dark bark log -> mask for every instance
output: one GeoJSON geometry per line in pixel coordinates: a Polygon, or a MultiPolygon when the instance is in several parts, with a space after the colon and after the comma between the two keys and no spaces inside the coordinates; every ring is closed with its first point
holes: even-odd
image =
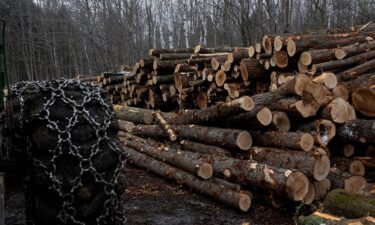
{"type": "Polygon", "coordinates": [[[349,93],[353,93],[356,89],[370,87],[375,86],[375,73],[368,73],[370,74],[365,74],[358,77],[354,79],[352,79],[345,81],[340,82],[340,84],[344,86],[348,91],[349,93]]]}
{"type": "Polygon", "coordinates": [[[335,49],[335,51],[334,53],[336,58],[339,59],[344,59],[344,58],[370,51],[371,50],[375,49],[375,41],[371,41],[371,42],[364,43],[362,44],[356,43],[352,45],[350,45],[335,49]]]}
{"type": "Polygon", "coordinates": [[[132,122],[136,124],[150,124],[153,122],[153,118],[152,113],[151,111],[139,108],[129,107],[114,107],[114,110],[116,114],[119,119],[132,122]]]}
{"type": "Polygon", "coordinates": [[[174,76],[172,73],[171,75],[155,76],[152,77],[152,80],[154,85],[159,84],[168,83],[172,83],[174,80],[174,76]]]}
{"type": "Polygon", "coordinates": [[[222,52],[232,52],[238,48],[235,47],[225,47],[209,48],[205,47],[207,46],[201,45],[197,45],[194,50],[194,53],[205,54],[210,54],[222,52]]]}
{"type": "Polygon", "coordinates": [[[363,196],[356,194],[350,194],[341,189],[335,189],[330,192],[326,197],[324,201],[324,211],[339,216],[344,216],[348,218],[356,218],[368,216],[375,216],[375,198],[367,196],[363,196]]]}
{"type": "Polygon", "coordinates": [[[232,116],[237,115],[244,112],[250,111],[255,107],[251,98],[247,96],[242,97],[234,100],[230,102],[224,103],[220,103],[213,106],[208,107],[204,109],[196,110],[189,110],[185,111],[174,119],[168,122],[175,124],[192,124],[190,123],[199,124],[205,122],[214,121],[218,119],[224,118],[232,116]]]}
{"type": "Polygon", "coordinates": [[[332,167],[327,177],[330,181],[333,189],[337,188],[341,188],[350,193],[357,193],[362,186],[366,184],[367,184],[367,182],[365,178],[361,176],[354,176],[348,173],[346,173],[336,168],[332,167]]]}
{"type": "Polygon", "coordinates": [[[372,59],[375,58],[375,50],[371,50],[373,51],[366,52],[356,55],[349,57],[345,59],[332,61],[324,62],[325,63],[314,64],[316,71],[327,71],[332,69],[345,67],[355,65],[357,65],[372,59]]]}
{"type": "Polygon", "coordinates": [[[317,181],[321,181],[326,178],[329,172],[330,168],[330,160],[326,155],[322,155],[316,152],[309,152],[295,151],[283,149],[270,148],[264,147],[252,147],[248,152],[250,159],[256,160],[256,161],[264,163],[271,166],[294,170],[301,171],[307,176],[312,177],[317,181]]]}
{"type": "Polygon", "coordinates": [[[229,53],[228,57],[228,61],[229,63],[233,63],[238,62],[244,58],[248,58],[250,57],[249,54],[249,48],[245,48],[247,49],[238,49],[234,51],[231,53],[229,53]]]}
{"type": "Polygon", "coordinates": [[[371,60],[365,62],[359,65],[352,68],[346,70],[338,74],[337,75],[338,79],[341,80],[346,80],[350,79],[355,78],[363,74],[371,72],[375,69],[375,59],[371,59],[371,60]]]}
{"type": "Polygon", "coordinates": [[[258,132],[251,132],[251,133],[253,137],[254,143],[260,146],[271,146],[289,148],[298,150],[309,151],[313,148],[314,140],[310,133],[294,132],[275,131],[271,131],[269,132],[264,133],[258,132]]]}
{"type": "Polygon", "coordinates": [[[343,217],[337,217],[337,216],[325,213],[318,212],[314,212],[312,215],[308,216],[300,216],[298,219],[298,224],[301,225],[319,225],[323,224],[328,225],[347,225],[351,224],[366,225],[370,225],[375,223],[375,219],[372,217],[367,216],[357,219],[347,219],[343,217]]]}
{"type": "Polygon", "coordinates": [[[358,119],[353,121],[349,121],[338,127],[336,131],[336,134],[340,139],[345,140],[363,143],[369,143],[374,144],[375,142],[375,120],[370,120],[358,119]]]}
{"type": "Polygon", "coordinates": [[[170,60],[185,59],[189,59],[192,55],[194,53],[162,53],[159,55],[159,59],[162,60],[170,60]]]}
{"type": "Polygon", "coordinates": [[[230,152],[222,148],[215,146],[204,144],[187,140],[182,140],[180,143],[182,149],[187,150],[194,152],[205,154],[223,156],[230,156],[230,152]]]}
{"type": "Polygon", "coordinates": [[[256,59],[250,58],[249,59],[245,59],[241,60],[240,66],[241,74],[243,80],[246,81],[251,80],[249,81],[260,80],[264,80],[268,78],[267,72],[266,71],[263,66],[259,64],[259,63],[256,59]]]}
{"type": "Polygon", "coordinates": [[[365,167],[361,161],[357,160],[350,159],[338,157],[331,157],[331,160],[332,166],[344,172],[345,172],[349,173],[353,175],[364,176],[365,172],[365,167]]]}
{"type": "Polygon", "coordinates": [[[148,53],[149,53],[150,56],[159,56],[160,54],[169,53],[194,53],[194,49],[190,48],[174,48],[172,49],[150,49],[148,53]]]}
{"type": "Polygon", "coordinates": [[[180,184],[186,185],[191,188],[200,193],[203,193],[231,207],[237,208],[241,210],[246,212],[250,207],[251,203],[251,199],[248,195],[233,191],[223,187],[211,181],[196,179],[198,178],[184,171],[152,158],[127,147],[124,147],[124,151],[128,154],[129,160],[132,163],[143,168],[148,169],[157,174],[163,177],[175,180],[180,184]]]}
{"type": "Polygon", "coordinates": [[[175,69],[178,64],[188,63],[188,60],[167,60],[163,61],[155,60],[153,63],[153,69],[156,71],[163,73],[173,73],[175,69]]]}
{"type": "Polygon", "coordinates": [[[310,50],[302,53],[300,57],[300,60],[303,65],[308,66],[312,64],[324,63],[325,62],[332,61],[336,59],[335,54],[334,55],[335,51],[334,49],[320,49],[316,50],[310,50]]]}
{"type": "Polygon", "coordinates": [[[320,146],[325,147],[327,146],[330,141],[330,140],[334,138],[336,134],[336,127],[334,123],[332,121],[323,119],[319,119],[308,123],[298,125],[296,129],[305,132],[307,132],[313,135],[320,146]]]}
{"type": "Polygon", "coordinates": [[[186,63],[182,64],[177,64],[175,68],[174,73],[190,72],[195,72],[199,69],[195,66],[193,66],[186,63]]]}
{"type": "MultiPolygon", "coordinates": [[[[241,130],[220,128],[199,126],[195,125],[171,125],[172,129],[174,129],[180,138],[199,142],[212,145],[234,149],[247,150],[251,147],[252,143],[252,139],[250,134],[246,131],[241,130]]],[[[167,137],[159,126],[153,125],[137,125],[133,130],[134,134],[149,137],[160,137],[164,138],[167,137]]]]}
{"type": "Polygon", "coordinates": [[[323,41],[321,36],[316,36],[318,37],[313,37],[305,39],[299,39],[297,40],[289,39],[287,43],[287,47],[288,55],[292,57],[293,56],[297,53],[305,51],[311,49],[311,48],[316,49],[322,49],[335,48],[339,46],[344,46],[356,43],[365,43],[373,40],[371,37],[367,36],[357,36],[345,38],[328,38],[323,41]]]}

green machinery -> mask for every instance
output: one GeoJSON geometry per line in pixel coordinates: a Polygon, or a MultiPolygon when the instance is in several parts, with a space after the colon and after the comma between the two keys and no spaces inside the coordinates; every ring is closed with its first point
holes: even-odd
{"type": "Polygon", "coordinates": [[[0,38],[1,36],[0,47],[0,112],[2,108],[3,110],[4,104],[4,88],[8,86],[7,68],[6,61],[5,41],[5,31],[6,21],[1,19],[0,18],[1,26],[1,33],[0,38]]]}

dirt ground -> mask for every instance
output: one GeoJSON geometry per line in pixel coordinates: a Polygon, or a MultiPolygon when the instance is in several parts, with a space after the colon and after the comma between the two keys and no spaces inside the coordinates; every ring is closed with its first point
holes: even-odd
{"type": "MultiPolygon", "coordinates": [[[[256,202],[253,203],[251,209],[246,213],[242,213],[232,209],[227,208],[216,202],[204,196],[195,193],[170,181],[164,179],[142,169],[136,168],[129,165],[127,169],[128,187],[124,195],[124,207],[128,219],[126,224],[135,225],[201,225],[221,224],[242,225],[294,225],[293,214],[296,206],[290,206],[276,210],[256,202]]],[[[6,208],[6,225],[18,225],[25,224],[24,207],[24,198],[22,192],[22,185],[9,182],[7,187],[6,208]]]]}

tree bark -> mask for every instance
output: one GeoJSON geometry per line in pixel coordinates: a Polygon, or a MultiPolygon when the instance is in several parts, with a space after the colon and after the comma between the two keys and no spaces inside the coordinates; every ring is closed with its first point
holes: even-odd
{"type": "Polygon", "coordinates": [[[335,189],[330,192],[326,197],[324,201],[324,211],[339,216],[344,216],[348,218],[356,218],[370,216],[375,217],[375,197],[364,196],[356,194],[350,194],[341,189],[335,189]]]}
{"type": "MultiPolygon", "coordinates": [[[[224,128],[208,127],[193,125],[171,125],[172,129],[176,131],[181,138],[217,146],[230,148],[234,149],[247,150],[251,147],[252,143],[252,139],[250,134],[246,131],[241,130],[224,128]]],[[[133,130],[134,134],[149,137],[160,137],[164,138],[167,137],[159,126],[153,125],[137,125],[133,130]]]]}
{"type": "Polygon", "coordinates": [[[180,143],[182,149],[194,152],[205,154],[223,156],[230,156],[230,152],[229,151],[219,147],[211,145],[203,144],[204,143],[195,142],[188,140],[181,140],[180,143]]]}
{"type": "Polygon", "coordinates": [[[251,132],[254,142],[256,145],[265,146],[269,146],[282,147],[294,149],[298,150],[309,151],[313,148],[314,140],[310,133],[295,132],[275,131],[270,131],[265,133],[257,132],[251,132]]]}
{"type": "Polygon", "coordinates": [[[371,41],[371,42],[364,43],[362,44],[356,43],[352,45],[350,45],[335,49],[335,51],[334,53],[336,58],[339,59],[344,59],[344,58],[370,51],[371,50],[375,49],[375,41],[371,41]]]}
{"type": "Polygon", "coordinates": [[[332,167],[327,177],[328,180],[330,180],[333,189],[337,188],[341,188],[350,193],[357,193],[362,186],[366,184],[367,184],[367,182],[365,178],[361,176],[355,176],[348,173],[342,171],[336,168],[332,167]]]}
{"type": "Polygon", "coordinates": [[[242,59],[240,65],[241,75],[243,80],[246,81],[250,80],[251,81],[260,80],[264,80],[268,78],[266,70],[265,71],[264,66],[260,65],[258,61],[256,59],[250,58],[248,59],[242,59]]]}
{"type": "Polygon", "coordinates": [[[191,188],[200,193],[203,193],[223,203],[228,206],[236,208],[246,212],[250,208],[251,200],[249,196],[245,194],[239,192],[233,191],[219,185],[214,182],[206,180],[201,180],[194,176],[184,171],[152,158],[127,147],[124,147],[124,151],[128,154],[129,161],[134,164],[143,168],[148,169],[157,174],[163,177],[175,180],[180,184],[186,185],[191,188]]]}
{"type": "Polygon", "coordinates": [[[334,123],[332,121],[323,119],[318,119],[311,122],[303,124],[297,126],[297,130],[298,130],[312,134],[316,139],[320,146],[325,147],[327,146],[330,141],[330,140],[334,138],[336,134],[336,127],[334,123]]]}
{"type": "Polygon", "coordinates": [[[321,224],[330,225],[350,225],[348,224],[369,225],[375,223],[375,219],[372,217],[367,216],[357,219],[347,219],[343,217],[338,217],[330,214],[318,212],[314,212],[312,215],[308,216],[300,216],[298,219],[298,224],[301,225],[323,225],[321,224]]]}
{"type": "Polygon", "coordinates": [[[375,120],[371,120],[357,119],[358,120],[349,121],[345,123],[337,128],[336,133],[337,137],[343,140],[351,141],[355,142],[364,143],[374,144],[375,142],[375,120]]]}
{"type": "Polygon", "coordinates": [[[363,163],[361,161],[357,160],[350,159],[339,157],[331,157],[331,160],[332,166],[344,172],[349,173],[353,175],[364,176],[365,172],[365,167],[363,163]]]}
{"type": "Polygon", "coordinates": [[[306,176],[311,177],[318,181],[321,181],[326,178],[329,172],[330,166],[330,161],[328,157],[315,152],[309,152],[295,151],[282,149],[262,147],[252,147],[248,152],[250,158],[257,161],[271,166],[294,170],[303,172],[306,176]]]}

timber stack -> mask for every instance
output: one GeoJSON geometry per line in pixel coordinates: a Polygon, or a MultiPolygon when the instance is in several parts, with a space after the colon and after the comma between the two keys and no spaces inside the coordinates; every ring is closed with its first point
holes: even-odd
{"type": "Polygon", "coordinates": [[[307,204],[324,199],[331,189],[340,188],[351,194],[356,194],[366,183],[374,183],[375,148],[375,29],[374,23],[348,29],[334,29],[307,34],[265,35],[261,42],[249,47],[229,47],[209,48],[201,44],[194,48],[174,49],[149,49],[150,57],[139,60],[130,75],[123,76],[123,83],[117,88],[122,91],[114,107],[119,120],[119,138],[132,163],[213,197],[227,205],[247,212],[253,199],[264,201],[275,207],[279,207],[289,201],[301,202],[307,204]]]}

